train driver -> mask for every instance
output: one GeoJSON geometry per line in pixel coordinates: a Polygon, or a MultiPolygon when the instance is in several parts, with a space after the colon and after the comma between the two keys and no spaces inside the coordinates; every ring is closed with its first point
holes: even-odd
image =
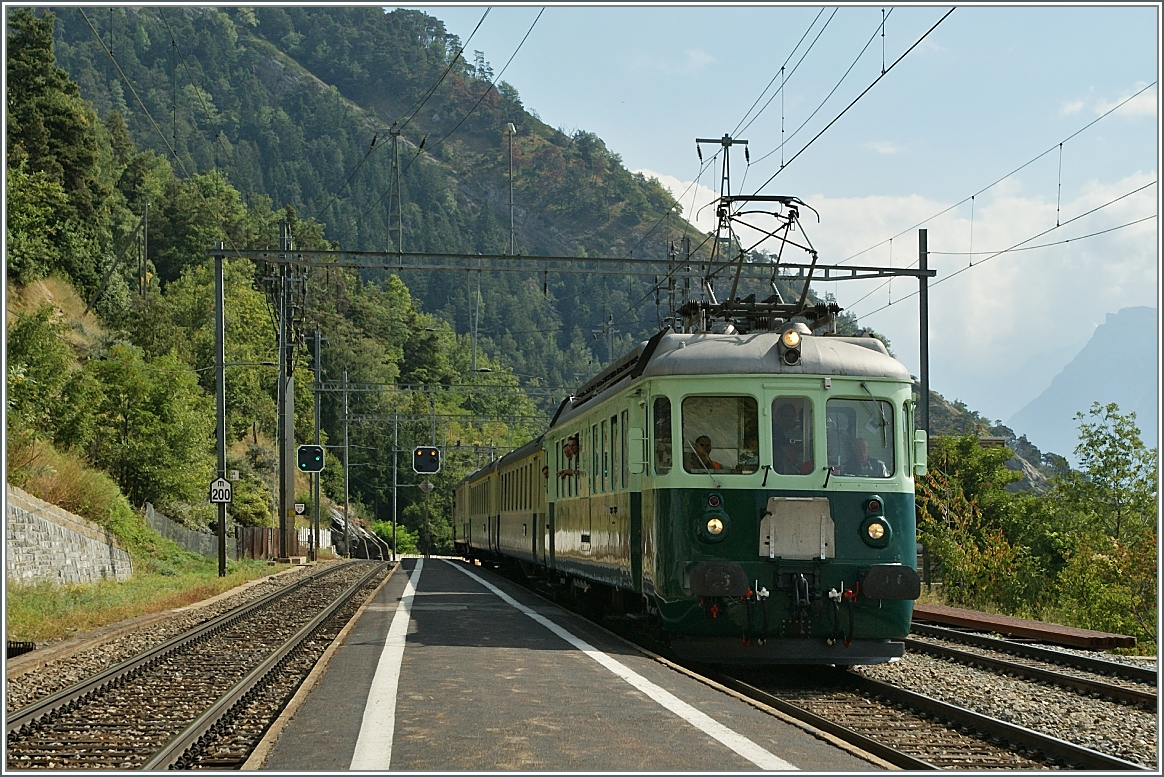
{"type": "Polygon", "coordinates": [[[867,440],[857,437],[852,443],[853,455],[843,467],[841,474],[882,478],[888,478],[889,474],[885,463],[878,459],[869,457],[869,449],[867,440]]]}

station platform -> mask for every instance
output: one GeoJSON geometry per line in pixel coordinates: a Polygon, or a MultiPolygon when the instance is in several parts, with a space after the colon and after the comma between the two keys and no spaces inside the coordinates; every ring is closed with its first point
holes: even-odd
{"type": "Polygon", "coordinates": [[[244,768],[291,772],[324,771],[447,771],[722,772],[748,770],[867,771],[892,767],[816,731],[648,656],[575,615],[549,603],[492,572],[457,558],[405,558],[365,607],[313,686],[244,768]]]}

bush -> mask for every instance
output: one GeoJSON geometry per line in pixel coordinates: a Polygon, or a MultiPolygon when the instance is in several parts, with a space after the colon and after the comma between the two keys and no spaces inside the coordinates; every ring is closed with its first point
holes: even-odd
{"type": "MultiPolygon", "coordinates": [[[[420,554],[418,533],[410,532],[403,524],[397,524],[396,529],[396,540],[398,544],[396,551],[398,555],[402,554],[411,555],[420,554]]],[[[371,527],[372,532],[387,542],[391,548],[393,541],[393,524],[389,521],[373,521],[371,527]]]]}
{"type": "Polygon", "coordinates": [[[1073,549],[1067,553],[1067,563],[1057,579],[1058,599],[1057,615],[1063,623],[1084,628],[1134,636],[1139,642],[1154,645],[1158,638],[1156,627],[1156,542],[1152,541],[1131,545],[1106,536],[1080,535],[1073,549]]]}
{"type": "Polygon", "coordinates": [[[25,437],[10,437],[8,441],[8,482],[40,499],[93,522],[112,533],[123,548],[138,560],[149,558],[163,558],[178,548],[174,543],[161,537],[149,527],[142,516],[135,512],[114,481],[104,473],[88,468],[82,460],[73,454],[59,452],[46,442],[25,437]]]}

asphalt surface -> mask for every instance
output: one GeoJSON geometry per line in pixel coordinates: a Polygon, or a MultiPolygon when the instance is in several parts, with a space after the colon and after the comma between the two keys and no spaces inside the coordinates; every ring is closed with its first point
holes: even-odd
{"type": "Polygon", "coordinates": [[[268,752],[261,769],[283,771],[335,771],[351,769],[361,730],[388,742],[375,746],[392,771],[731,771],[754,770],[862,771],[882,768],[837,746],[826,737],[765,711],[645,655],[580,618],[550,604],[496,574],[458,559],[424,559],[414,596],[408,587],[419,559],[407,559],[365,609],[314,688],[297,709],[268,752]],[[411,606],[393,698],[369,702],[369,688],[379,687],[392,662],[384,658],[390,627],[402,604],[411,606]],[[509,602],[485,586],[487,582],[513,600],[509,602]]]}

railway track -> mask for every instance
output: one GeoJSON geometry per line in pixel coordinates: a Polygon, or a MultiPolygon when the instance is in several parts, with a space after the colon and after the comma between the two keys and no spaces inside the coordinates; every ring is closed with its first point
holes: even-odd
{"type": "Polygon", "coordinates": [[[8,715],[6,729],[8,769],[94,769],[238,768],[333,638],[363,601],[362,593],[378,583],[387,569],[385,564],[353,563],[330,568],[211,620],[132,659],[8,715]]]}
{"type": "Polygon", "coordinates": [[[902,768],[912,770],[1021,770],[1059,768],[1095,770],[1148,770],[1144,766],[1018,726],[851,672],[837,671],[830,676],[820,675],[812,687],[794,686],[773,682],[771,673],[730,671],[726,672],[702,667],[699,671],[716,682],[810,724],[902,768]]]}
{"type": "Polygon", "coordinates": [[[1067,688],[1100,698],[1133,704],[1144,709],[1155,710],[1158,704],[1156,671],[1096,658],[937,627],[915,625],[911,632],[924,639],[910,638],[905,641],[907,650],[986,669],[990,671],[1067,688]],[[965,647],[955,647],[949,643],[959,643],[965,647]]]}
{"type": "MultiPolygon", "coordinates": [[[[778,668],[737,670],[693,664],[673,659],[656,634],[645,632],[634,618],[611,617],[595,620],[591,621],[634,644],[639,650],[679,666],[813,726],[901,768],[911,770],[1040,770],[1064,768],[1110,771],[1149,770],[1145,765],[953,704],[854,672],[814,667],[798,667],[795,676],[814,678],[797,687],[776,678],[786,678],[791,674],[778,668]]],[[[1139,668],[1001,640],[993,640],[1028,656],[1038,656],[1049,666],[1039,675],[1033,666],[1019,666],[1012,662],[977,664],[993,673],[1003,672],[1021,678],[1024,674],[1110,701],[1117,710],[1126,704],[1155,709],[1154,673],[1139,668]],[[1122,688],[1098,678],[1067,678],[1064,667],[1084,668],[1091,674],[1123,679],[1132,688],[1122,688]]],[[[552,601],[551,592],[526,584],[530,590],[552,601]]],[[[922,652],[921,646],[908,644],[907,652],[922,652]]],[[[966,653],[964,661],[977,661],[978,657],[966,653]]]]}

